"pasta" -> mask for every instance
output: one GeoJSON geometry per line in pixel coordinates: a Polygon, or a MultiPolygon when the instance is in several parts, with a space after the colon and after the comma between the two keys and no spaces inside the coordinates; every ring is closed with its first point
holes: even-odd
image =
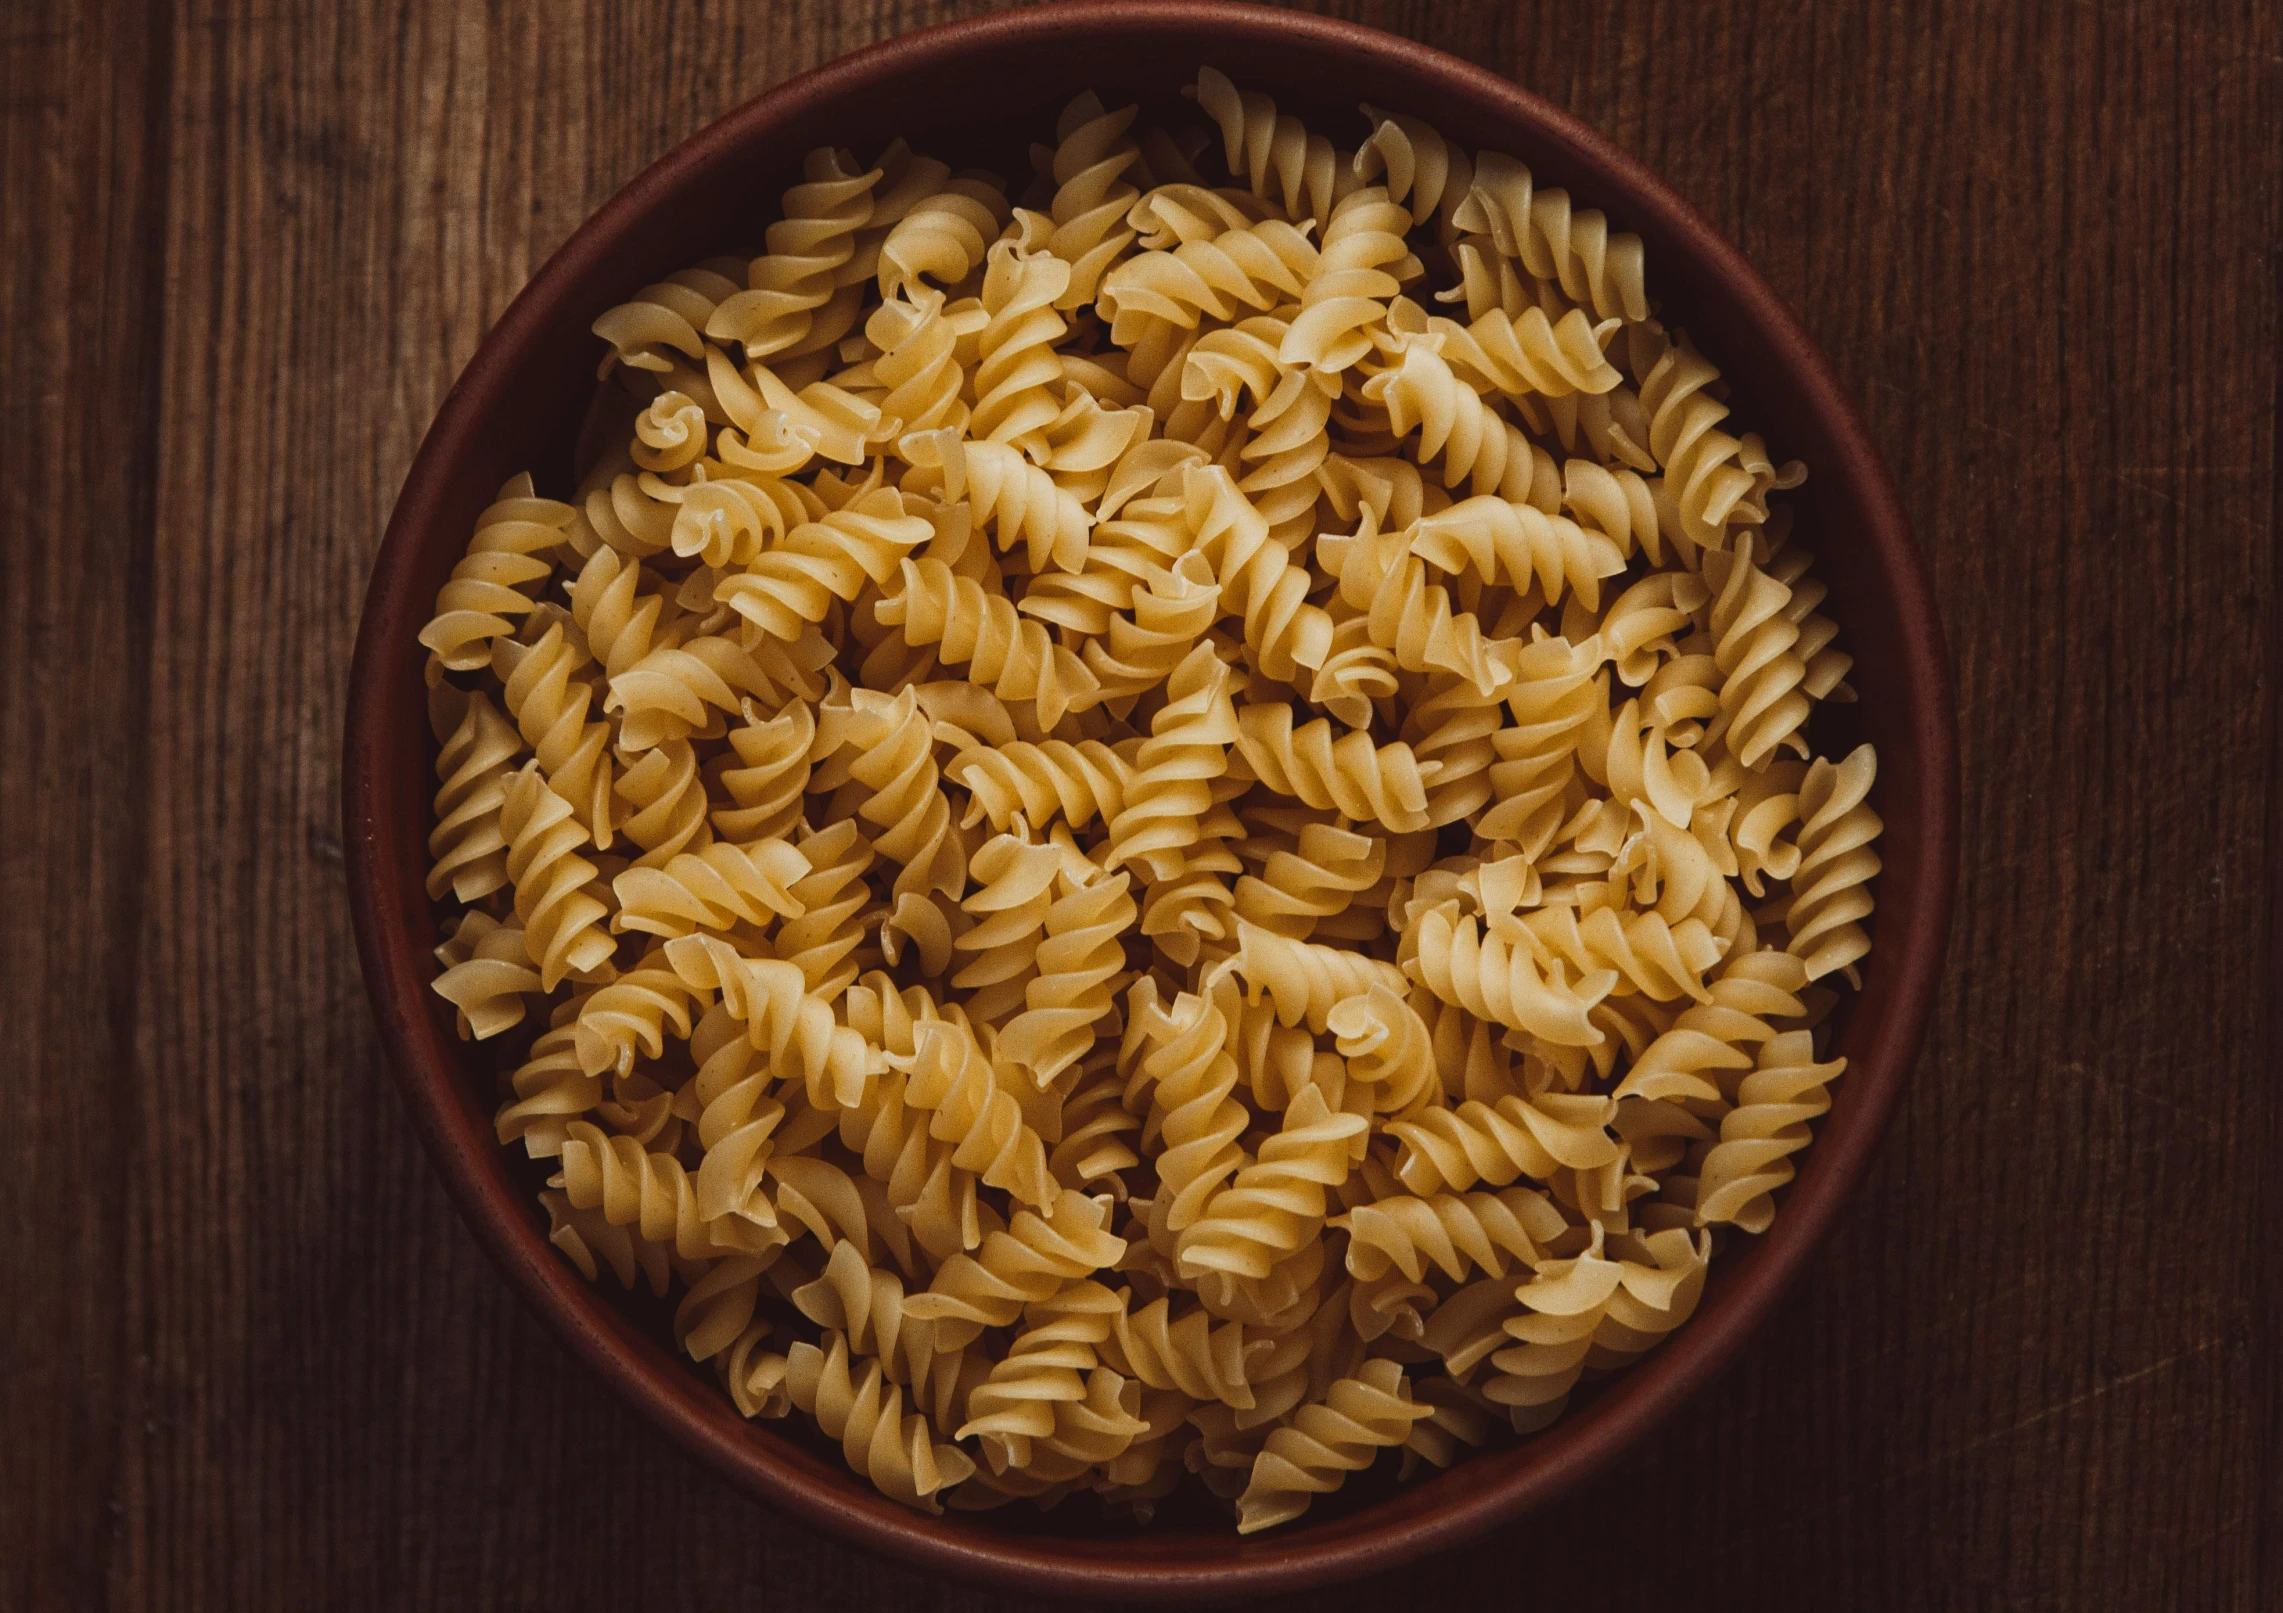
{"type": "Polygon", "coordinates": [[[1286,845],[1268,845],[1259,834],[1249,834],[1242,850],[1247,860],[1264,859],[1259,874],[1247,873],[1234,888],[1234,910],[1239,917],[1275,934],[1305,941],[1326,921],[1336,921],[1380,883],[1387,861],[1386,846],[1376,838],[1333,823],[1306,822],[1286,845]]]}
{"type": "Polygon", "coordinates": [[[497,1035],[521,1022],[526,1012],[523,995],[541,990],[542,978],[531,965],[525,932],[518,926],[503,924],[480,910],[470,910],[435,955],[444,968],[435,985],[438,994],[454,1005],[461,1035],[476,1039],[497,1035]]]}
{"type": "Polygon", "coordinates": [[[1389,1196],[1355,1208],[1339,1220],[1349,1232],[1348,1269],[1360,1278],[1379,1277],[1393,1266],[1412,1282],[1419,1281],[1430,1263],[1454,1280],[1461,1280],[1475,1267],[1503,1276],[1506,1258],[1535,1269],[1545,1258],[1539,1241],[1556,1236],[1568,1224],[1543,1196],[1529,1189],[1511,1188],[1501,1193],[1442,1194],[1429,1197],[1389,1196]]]}
{"type": "Polygon", "coordinates": [[[794,356],[822,348],[845,334],[846,324],[825,312],[843,278],[839,272],[855,256],[857,232],[872,218],[874,188],[883,175],[879,167],[857,174],[845,154],[821,149],[808,157],[803,182],[786,193],[783,219],[768,228],[767,249],[750,263],[747,289],[733,293],[715,307],[704,326],[707,337],[740,343],[750,360],[780,353],[794,356]]]}
{"type": "Polygon", "coordinates": [[[875,609],[878,622],[900,629],[904,642],[914,647],[934,645],[946,666],[966,666],[975,682],[990,686],[1003,701],[1034,701],[1041,727],[1052,728],[1076,702],[1100,691],[1099,679],[1070,649],[1054,643],[1045,627],[1018,614],[1015,605],[1003,596],[989,594],[974,580],[956,576],[942,560],[906,560],[898,588],[882,597],[875,609]]]}
{"type": "Polygon", "coordinates": [[[973,1172],[985,1185],[1008,1192],[1017,1203],[1049,1203],[1053,1190],[1042,1141],[1023,1117],[1021,1104],[1003,1087],[993,1063],[968,1032],[955,1023],[932,1019],[918,1028],[913,1053],[886,1055],[891,1065],[907,1074],[906,1102],[933,1115],[928,1128],[937,1139],[957,1143],[951,1163],[973,1172]]]}
{"type": "Polygon", "coordinates": [[[1858,921],[1870,912],[1871,898],[1864,885],[1878,872],[1879,860],[1871,846],[1882,825],[1865,801],[1876,771],[1876,755],[1864,745],[1836,765],[1820,758],[1810,765],[1799,788],[1798,862],[1791,879],[1792,894],[1785,909],[1792,953],[1803,956],[1811,980],[1840,969],[1852,977],[1854,963],[1868,951],[1869,940],[1858,921]]]}
{"type": "Polygon", "coordinates": [[[480,516],[467,552],[438,596],[437,613],[423,629],[419,639],[450,671],[477,671],[490,660],[492,640],[512,629],[515,619],[528,616],[538,602],[525,586],[545,579],[554,567],[549,552],[558,548],[575,513],[570,506],[532,496],[529,477],[513,479],[498,500],[480,516]]]}
{"type": "Polygon", "coordinates": [[[1274,199],[1294,221],[1328,218],[1332,205],[1355,186],[1356,164],[1342,162],[1330,141],[1320,133],[1310,133],[1298,119],[1277,113],[1273,100],[1258,92],[1241,92],[1224,74],[1207,66],[1187,92],[1218,125],[1225,145],[1226,168],[1233,179],[1248,184],[1254,197],[1271,198],[1270,181],[1275,180],[1274,199]]]}
{"type": "Polygon", "coordinates": [[[662,866],[632,866],[612,882],[618,910],[610,922],[614,931],[640,931],[674,939],[704,929],[725,932],[741,924],[765,927],[778,917],[802,917],[806,909],[792,894],[792,887],[812,871],[805,857],[782,838],[768,837],[744,845],[718,840],[701,851],[678,853],[662,866]]]}
{"type": "Polygon", "coordinates": [[[534,643],[503,639],[494,647],[493,666],[501,681],[501,702],[554,792],[570,804],[574,817],[600,850],[609,848],[614,822],[612,732],[607,721],[589,721],[589,713],[600,704],[586,651],[566,634],[567,613],[535,611],[527,623],[546,621],[534,643]]]}
{"type": "Polygon", "coordinates": [[[1350,1172],[1352,1147],[1363,1143],[1369,1124],[1361,1115],[1331,1113],[1320,1086],[1305,1087],[1284,1115],[1281,1129],[1260,1143],[1255,1159],[1238,1170],[1202,1216],[1184,1230],[1177,1245],[1176,1268],[1187,1277],[1216,1271],[1257,1281],[1267,1279],[1276,1266],[1317,1235],[1324,1213],[1325,1191],[1342,1185],[1350,1172]]]}
{"type": "Polygon", "coordinates": [[[599,870],[578,853],[587,840],[568,803],[547,784],[535,759],[518,774],[505,793],[500,812],[500,831],[507,845],[505,870],[514,891],[514,911],[522,926],[530,960],[540,971],[542,989],[551,992],[569,975],[584,975],[609,968],[613,945],[603,924],[608,906],[588,888],[599,870]]]}
{"type": "Polygon", "coordinates": [[[1323,228],[1321,258],[1302,292],[1299,309],[1278,348],[1280,363],[1330,374],[1352,368],[1374,349],[1373,327],[1384,324],[1389,303],[1422,268],[1404,241],[1410,221],[1406,211],[1390,200],[1384,187],[1355,190],[1335,204],[1323,228]]]}
{"type": "Polygon", "coordinates": [[[1035,972],[1025,987],[1024,1008],[1007,1023],[999,1043],[1007,1058],[1030,1074],[1037,1087],[1046,1088],[1094,1048],[1097,1025],[1114,1013],[1116,986],[1124,972],[1125,956],[1120,939],[1135,922],[1137,909],[1127,893],[1130,881],[1126,874],[1103,874],[1081,856],[1058,873],[1054,898],[1042,916],[1044,937],[1035,953],[1035,972]]]}
{"type": "Polygon", "coordinates": [[[840,1440],[850,1466],[870,1479],[885,1494],[926,1511],[941,1512],[937,1493],[966,1479],[973,1471],[973,1461],[955,1445],[936,1439],[924,1414],[905,1411],[902,1386],[887,1382],[879,1361],[867,1361],[860,1376],[851,1372],[851,1355],[845,1335],[834,1332],[826,1350],[805,1342],[796,1344],[787,1357],[783,1380],[788,1400],[815,1418],[828,1437],[840,1440]]]}
{"type": "Polygon", "coordinates": [[[1048,211],[1055,228],[1045,242],[1046,251],[1072,266],[1071,281],[1057,305],[1068,310],[1094,303],[1103,271],[1123,255],[1138,232],[1126,224],[1127,215],[1138,191],[1125,175],[1142,160],[1139,148],[1128,134],[1137,110],[1131,106],[1111,112],[1092,95],[1081,95],[1065,109],[1056,129],[1056,143],[1046,166],[1056,188],[1048,211]]]}
{"type": "Polygon", "coordinates": [[[483,511],[421,634],[436,766],[428,893],[440,912],[435,989],[463,1038],[513,1040],[495,1130],[533,1164],[551,1241],[583,1274],[674,1296],[673,1337],[748,1418],[804,1417],[884,1494],[928,1512],[1087,1495],[1140,1521],[1191,1474],[1245,1533],[1285,1523],[1385,1454],[1406,1478],[1554,1420],[1573,1395],[1688,1322],[1714,1258],[1769,1227],[1843,1071],[1820,1026],[1869,953],[1878,862],[1875,753],[1818,754],[1816,716],[1850,669],[1782,495],[1802,476],[1735,420],[1715,367],[1652,303],[1641,242],[1500,153],[1462,150],[1409,112],[1364,108],[1345,145],[1206,67],[1169,123],[1080,94],[1033,151],[1029,190],[909,150],[813,152],[753,258],[715,258],[641,289],[595,322],[620,437],[558,498],[519,475],[483,511]]]}
{"type": "Polygon", "coordinates": [[[1268,788],[1317,808],[1337,811],[1352,818],[1374,820],[1396,834],[1429,826],[1424,770],[1406,743],[1375,747],[1368,732],[1350,731],[1335,738],[1333,720],[1322,717],[1295,730],[1289,704],[1247,706],[1238,716],[1236,742],[1244,759],[1268,788]]]}
{"type": "Polygon", "coordinates": [[[432,862],[426,885],[431,900],[440,899],[448,889],[462,903],[478,902],[507,883],[505,837],[498,823],[508,784],[509,768],[521,748],[516,734],[485,692],[477,691],[467,697],[461,714],[448,732],[441,732],[436,771],[440,784],[433,801],[437,824],[427,843],[432,862]]]}
{"type": "Polygon", "coordinates": [[[1380,1359],[1368,1362],[1354,1375],[1335,1382],[1322,1400],[1301,1408],[1269,1435],[1238,1501],[1239,1529],[1249,1533],[1290,1519],[1306,1509],[1312,1496],[1335,1489],[1347,1473],[1368,1466],[1379,1448],[1406,1443],[1413,1423],[1428,1414],[1428,1408],[1409,1398],[1406,1375],[1395,1361],[1380,1359]]]}

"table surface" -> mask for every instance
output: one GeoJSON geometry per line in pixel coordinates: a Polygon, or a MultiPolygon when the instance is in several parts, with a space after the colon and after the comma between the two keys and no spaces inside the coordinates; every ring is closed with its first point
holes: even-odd
{"type": "MultiPolygon", "coordinates": [[[[0,395],[1,1002],[20,1064],[0,1136],[0,1603],[10,1608],[995,1608],[995,1599],[850,1552],[732,1495],[592,1382],[514,1301],[448,1207],[381,1066],[346,923],[336,794],[342,686],[368,562],[421,430],[491,319],[588,210],[699,124],[802,68],[973,6],[885,0],[471,6],[446,0],[87,0],[12,7],[0,31],[0,306],[12,381],[0,395]]],[[[2283,9],[2254,0],[1920,6],[1887,0],[1529,4],[1414,0],[1325,7],[1490,64],[1599,126],[1710,215],[1799,309],[1866,413],[1932,561],[1961,690],[1964,877],[1942,1006],[1915,1080],[1844,1223],[1743,1361],[1620,1466],[1503,1538],[1406,1577],[1464,1605],[1930,1608],[2264,1608],[2283,1604],[2283,1404],[2276,1387],[2283,1091],[2272,1078],[2278,948],[2277,249],[2283,238],[2283,9]]]]}

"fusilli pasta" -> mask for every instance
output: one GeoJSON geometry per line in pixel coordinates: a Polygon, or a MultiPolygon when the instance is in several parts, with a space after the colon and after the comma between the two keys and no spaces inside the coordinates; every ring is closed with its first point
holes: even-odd
{"type": "Polygon", "coordinates": [[[748,1417],[808,1416],[884,1494],[929,1511],[1090,1494],[1140,1519],[1190,1473],[1250,1532],[1283,1522],[1389,1451],[1407,1476],[1554,1419],[1585,1374],[1618,1369],[1687,1321],[1720,1250],[1767,1227],[1843,1071],[1818,1028],[1872,947],[1876,756],[1817,757],[1809,720],[1850,669],[1782,495],[1801,475],[1737,422],[1713,364],[1651,304],[1642,243],[1500,153],[1463,150],[1405,109],[1319,131],[1207,67],[1186,126],[1078,95],[1033,152],[1027,192],[908,149],[813,152],[753,259],[712,259],[640,289],[595,322],[615,436],[557,499],[518,475],[484,508],[420,638],[436,757],[428,893],[442,916],[436,988],[464,1037],[523,1048],[504,1073],[497,1138],[544,1163],[548,1237],[584,1274],[674,1297],[672,1336],[748,1417]]]}

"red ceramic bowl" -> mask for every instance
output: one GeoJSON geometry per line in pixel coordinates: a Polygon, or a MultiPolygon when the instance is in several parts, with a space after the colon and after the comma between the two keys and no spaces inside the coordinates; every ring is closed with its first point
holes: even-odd
{"type": "Polygon", "coordinates": [[[1260,1594],[1376,1571],[1471,1539],[1576,1483],[1643,1435],[1735,1354],[1838,1214],[1912,1066],[1935,990],[1954,885],[1957,780],[1952,695],[1929,583],[1886,472],[1827,366],[1791,314],[1732,246],[1640,166],[1562,112],[1486,71],[1407,41],[1340,22],[1202,0],[1086,0],[934,28],[880,45],[793,80],[698,133],[623,189],[547,262],[485,340],[443,403],[409,473],[372,574],[351,676],[344,770],[345,843],[356,934],[377,1021],[415,1122],[476,1236],[578,1357],[689,1450],[756,1497],[864,1548],[1020,1591],[1155,1599],[1260,1594]],[[1208,62],[1323,128],[1358,133],[1357,102],[1417,112],[1463,143],[1505,150],[1646,240],[1652,295],[1728,375],[1740,416],[1812,473],[1793,501],[1818,558],[1861,697],[1824,741],[1873,740],[1882,761],[1874,803],[1886,822],[1874,953],[1835,1038],[1850,1067],[1770,1231],[1718,1263],[1696,1316],[1644,1362],[1587,1392],[1552,1429],[1409,1487],[1356,1483],[1293,1526],[1247,1540],[1205,1517],[1138,1528],[1015,1507],[980,1516],[923,1517],[881,1498],[791,1423],[748,1424],[656,1323],[586,1282],[546,1243],[529,1182],[492,1134],[497,1077],[486,1054],[455,1039],[449,1010],[429,989],[436,921],[422,888],[433,776],[416,633],[494,488],[525,467],[562,492],[600,349],[589,323],[637,288],[759,232],[806,151],[824,143],[872,150],[899,132],[927,151],[1023,173],[1018,156],[1080,88],[1164,104],[1208,62]]]}

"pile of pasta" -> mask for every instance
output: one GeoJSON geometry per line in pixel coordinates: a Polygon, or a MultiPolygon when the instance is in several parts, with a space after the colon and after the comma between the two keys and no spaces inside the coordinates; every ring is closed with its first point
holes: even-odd
{"type": "Polygon", "coordinates": [[[1715,368],[1651,309],[1639,243],[1497,152],[1464,153],[1412,117],[1369,108],[1349,150],[1208,69],[1162,123],[1083,94],[1065,109],[1026,193],[892,144],[873,161],[817,150],[753,259],[714,259],[648,288],[598,321],[611,445],[566,502],[515,479],[483,515],[423,634],[439,753],[431,896],[450,906],[436,987],[477,1039],[522,1029],[498,1137],[548,1162],[552,1239],[587,1275],[678,1293],[676,1334],[747,1416],[807,1415],[882,1492],[928,1511],[1092,1492],[1141,1518],[1187,1473],[1252,1531],[1288,1520],[1388,1452],[1406,1474],[1555,1418],[1580,1380],[1641,1356],[1691,1315],[1720,1235],[1761,1231],[1842,1065],[1819,1059],[1814,1032],[1869,945],[1873,755],[1812,756],[1804,724],[1849,668],[1775,494],[1800,476],[1730,424],[1715,368]]]}

